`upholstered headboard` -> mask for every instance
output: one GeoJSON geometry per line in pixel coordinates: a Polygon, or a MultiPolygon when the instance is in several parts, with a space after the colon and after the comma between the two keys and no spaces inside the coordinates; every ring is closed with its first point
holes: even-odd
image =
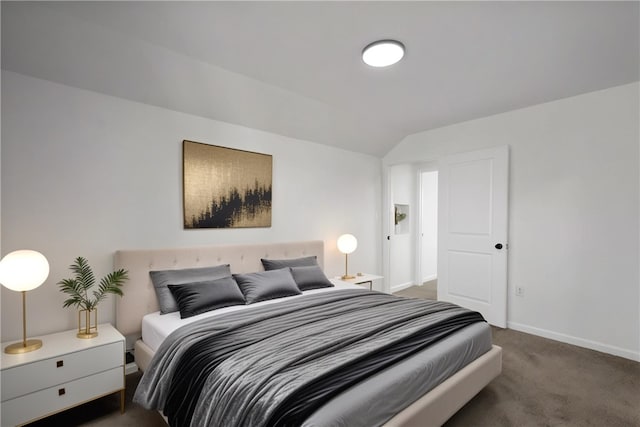
{"type": "Polygon", "coordinates": [[[263,271],[260,258],[277,259],[284,259],[316,255],[319,265],[323,268],[324,254],[324,241],[304,241],[302,242],[263,244],[164,249],[136,250],[120,250],[115,253],[114,265],[116,269],[125,268],[129,273],[129,280],[123,287],[124,296],[116,299],[116,328],[124,335],[140,333],[143,315],[160,310],[156,296],[148,271],[211,266],[230,263],[232,273],[245,273],[263,271]]]}

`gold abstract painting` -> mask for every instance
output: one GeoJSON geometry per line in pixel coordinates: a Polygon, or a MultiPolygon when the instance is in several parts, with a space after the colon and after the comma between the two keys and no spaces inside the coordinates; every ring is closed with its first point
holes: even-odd
{"type": "Polygon", "coordinates": [[[209,228],[234,228],[271,227],[272,193],[272,156],[263,154],[183,140],[183,184],[184,206],[184,227],[188,229],[209,228]]]}

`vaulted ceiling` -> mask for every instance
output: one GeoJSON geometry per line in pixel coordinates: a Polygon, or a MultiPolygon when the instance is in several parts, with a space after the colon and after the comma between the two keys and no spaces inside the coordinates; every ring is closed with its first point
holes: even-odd
{"type": "Polygon", "coordinates": [[[382,156],[409,134],[639,80],[640,76],[640,10],[638,2],[143,2],[2,2],[2,68],[12,71],[136,101],[364,153],[382,156]],[[385,69],[370,68],[361,61],[360,52],[367,43],[386,38],[401,40],[408,48],[402,62],[385,69]]]}

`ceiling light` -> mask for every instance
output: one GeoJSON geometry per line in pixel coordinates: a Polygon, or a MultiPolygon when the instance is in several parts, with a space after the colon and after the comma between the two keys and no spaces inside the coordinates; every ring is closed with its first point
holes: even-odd
{"type": "Polygon", "coordinates": [[[375,67],[385,67],[396,63],[403,58],[405,49],[403,44],[398,41],[392,40],[380,40],[367,45],[363,50],[362,55],[363,61],[368,65],[375,67]]]}

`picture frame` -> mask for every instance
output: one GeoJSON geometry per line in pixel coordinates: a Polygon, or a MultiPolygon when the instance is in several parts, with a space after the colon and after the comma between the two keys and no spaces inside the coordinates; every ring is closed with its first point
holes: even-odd
{"type": "Polygon", "coordinates": [[[220,228],[238,228],[271,227],[272,197],[272,170],[273,160],[271,155],[202,143],[183,139],[183,216],[185,229],[220,228]]]}

